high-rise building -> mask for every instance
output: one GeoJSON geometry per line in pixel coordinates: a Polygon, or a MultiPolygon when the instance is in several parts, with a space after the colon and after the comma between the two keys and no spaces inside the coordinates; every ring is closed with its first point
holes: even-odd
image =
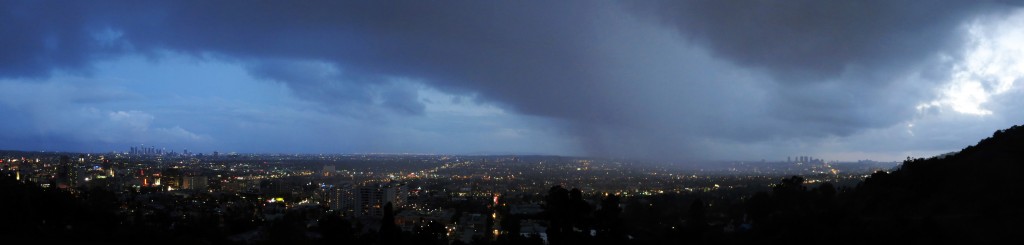
{"type": "Polygon", "coordinates": [[[330,209],[346,215],[352,215],[355,211],[356,195],[355,197],[354,191],[355,191],[351,182],[341,182],[329,188],[327,194],[328,195],[327,202],[330,209]]]}
{"type": "Polygon", "coordinates": [[[403,184],[394,184],[385,190],[385,194],[388,199],[388,201],[393,203],[394,208],[404,207],[405,203],[408,198],[408,192],[407,187],[403,184]]]}
{"type": "Polygon", "coordinates": [[[60,158],[60,164],[58,167],[58,176],[57,183],[59,187],[64,188],[73,188],[77,186],[77,180],[78,176],[77,172],[75,168],[75,164],[71,161],[70,157],[66,155],[62,155],[60,158]]]}
{"type": "Polygon", "coordinates": [[[186,190],[191,190],[206,191],[208,188],[208,180],[206,176],[183,176],[182,181],[181,189],[186,190]]]}
{"type": "Polygon", "coordinates": [[[392,203],[395,208],[402,207],[408,195],[405,185],[396,183],[378,185],[364,186],[358,188],[355,194],[355,216],[383,216],[383,206],[388,202],[392,203]]]}

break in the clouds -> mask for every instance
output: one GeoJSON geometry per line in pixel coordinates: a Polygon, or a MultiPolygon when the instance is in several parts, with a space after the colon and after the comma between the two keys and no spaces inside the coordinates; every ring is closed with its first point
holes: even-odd
{"type": "Polygon", "coordinates": [[[0,112],[7,116],[0,139],[4,148],[52,150],[118,150],[134,144],[156,144],[170,147],[251,152],[362,152],[531,153],[608,156],[679,160],[704,159],[779,159],[789,155],[813,155],[837,159],[873,158],[888,160],[954,151],[1000,128],[1021,123],[1024,114],[1019,113],[1023,54],[1016,44],[1024,42],[1024,15],[1014,3],[961,1],[926,4],[913,1],[667,1],[663,2],[419,1],[214,1],[120,2],[6,1],[0,13],[0,66],[0,112]]]}

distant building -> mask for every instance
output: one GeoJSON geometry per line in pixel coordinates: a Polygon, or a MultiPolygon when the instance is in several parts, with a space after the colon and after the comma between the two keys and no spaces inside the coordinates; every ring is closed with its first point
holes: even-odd
{"type": "Polygon", "coordinates": [[[58,167],[58,172],[57,185],[62,188],[72,189],[77,186],[78,173],[75,168],[75,164],[71,161],[70,156],[64,155],[60,157],[60,164],[58,167]]]}
{"type": "Polygon", "coordinates": [[[270,180],[264,180],[259,183],[259,191],[264,194],[274,196],[278,196],[283,195],[290,192],[286,182],[281,179],[272,179],[270,180]]]}
{"type": "Polygon", "coordinates": [[[325,177],[330,177],[335,175],[336,171],[336,166],[332,164],[325,164],[323,167],[322,171],[322,175],[325,177]]]}
{"type": "Polygon", "coordinates": [[[222,186],[223,190],[227,191],[236,192],[258,192],[260,185],[259,181],[249,180],[235,180],[223,184],[222,186]]]}
{"type": "Polygon", "coordinates": [[[543,208],[539,204],[531,203],[527,203],[523,204],[514,204],[510,206],[510,214],[517,215],[537,215],[543,213],[543,208]]]}
{"type": "Polygon", "coordinates": [[[355,211],[356,197],[354,191],[353,184],[350,182],[343,182],[329,188],[327,194],[328,195],[327,202],[330,209],[346,215],[352,215],[355,211]]]}
{"type": "Polygon", "coordinates": [[[355,216],[383,216],[383,211],[382,207],[390,201],[396,209],[403,206],[408,196],[408,192],[404,184],[391,183],[393,184],[365,186],[358,188],[356,192],[355,207],[355,216]]]}
{"type": "Polygon", "coordinates": [[[479,213],[468,213],[460,218],[454,234],[455,238],[463,242],[468,244],[473,242],[473,238],[483,236],[486,231],[486,216],[479,213]]]}
{"type": "Polygon", "coordinates": [[[182,176],[182,182],[181,189],[186,190],[191,190],[206,191],[208,188],[208,178],[205,176],[182,176]]]}

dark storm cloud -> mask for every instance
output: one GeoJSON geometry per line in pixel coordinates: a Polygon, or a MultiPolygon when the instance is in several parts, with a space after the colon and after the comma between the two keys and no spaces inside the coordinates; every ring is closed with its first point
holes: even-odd
{"type": "Polygon", "coordinates": [[[0,34],[4,34],[0,41],[0,78],[9,77],[31,77],[48,75],[55,68],[69,69],[80,72],[87,72],[88,65],[96,59],[106,57],[122,52],[125,48],[117,43],[104,42],[99,34],[104,30],[102,26],[95,23],[87,13],[87,9],[75,2],[13,1],[2,1],[3,7],[0,11],[0,34]]]}
{"type": "Polygon", "coordinates": [[[712,49],[715,53],[741,65],[763,68],[779,77],[779,82],[817,82],[839,76],[854,69],[862,69],[870,72],[898,70],[939,50],[955,48],[960,40],[957,27],[966,19],[1001,6],[983,1],[964,1],[954,0],[925,2],[896,0],[846,1],[824,1],[806,0],[784,1],[662,1],[637,8],[657,13],[660,19],[695,41],[712,49]]]}
{"type": "Polygon", "coordinates": [[[173,1],[140,3],[135,1],[119,3],[15,2],[3,10],[1,32],[14,38],[1,40],[5,54],[0,59],[0,77],[44,75],[51,69],[88,70],[90,61],[121,52],[152,53],[163,50],[218,57],[246,64],[251,74],[287,85],[298,97],[357,114],[379,106],[400,114],[421,115],[425,109],[414,88],[418,83],[451,93],[466,94],[520,113],[567,121],[567,128],[591,154],[678,158],[745,156],[707,155],[706,147],[783,139],[800,139],[850,135],[867,129],[885,127],[912,117],[915,104],[932,96],[915,91],[915,83],[900,82],[908,69],[932,61],[937,51],[958,45],[957,25],[991,6],[967,2],[929,3],[894,1],[789,1],[767,2],[737,1],[675,1],[664,3],[596,4],[592,2],[475,1],[447,2],[419,1],[173,1]]]}
{"type": "Polygon", "coordinates": [[[390,81],[383,77],[364,74],[351,74],[339,70],[331,64],[320,62],[286,61],[261,61],[249,66],[250,73],[256,76],[287,84],[295,93],[300,98],[319,102],[326,105],[329,110],[353,116],[362,115],[378,106],[400,114],[411,115],[422,115],[425,107],[418,99],[416,87],[406,86],[400,82],[390,81]]]}
{"type": "Polygon", "coordinates": [[[717,56],[743,66],[763,70],[772,75],[777,85],[774,98],[770,99],[772,114],[782,116],[785,120],[809,122],[810,130],[819,129],[826,134],[849,135],[862,129],[888,126],[907,119],[914,113],[914,101],[927,100],[929,87],[945,81],[946,77],[921,73],[917,90],[906,90],[906,85],[892,85],[906,78],[908,70],[919,67],[949,67],[936,61],[939,54],[952,55],[963,45],[962,24],[979,15],[1011,9],[1001,3],[969,1],[944,1],[924,3],[917,1],[800,1],[674,1],[646,2],[632,6],[634,10],[643,13],[655,13],[653,18],[677,30],[689,40],[709,48],[717,56]]]}

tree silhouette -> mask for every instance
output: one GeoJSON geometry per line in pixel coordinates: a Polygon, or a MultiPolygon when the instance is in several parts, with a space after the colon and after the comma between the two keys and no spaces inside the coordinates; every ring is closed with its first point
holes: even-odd
{"type": "Polygon", "coordinates": [[[569,193],[568,208],[570,213],[569,217],[572,228],[583,230],[589,230],[589,220],[591,215],[592,209],[588,203],[584,199],[583,201],[582,191],[574,187],[569,193]]]}
{"type": "Polygon", "coordinates": [[[332,214],[321,219],[318,223],[320,233],[323,238],[322,242],[325,244],[351,244],[355,242],[355,234],[351,222],[342,218],[338,215],[332,214]]]}
{"type": "Polygon", "coordinates": [[[544,206],[545,210],[545,215],[548,219],[550,223],[547,232],[549,240],[552,244],[564,244],[562,243],[574,244],[583,242],[589,238],[592,219],[592,208],[583,198],[582,191],[575,188],[570,191],[560,186],[555,186],[550,189],[544,206]],[[582,231],[577,233],[576,229],[582,231]]]}
{"type": "Polygon", "coordinates": [[[508,235],[507,236],[511,238],[509,239],[514,241],[521,237],[521,228],[520,224],[521,218],[517,215],[509,215],[501,219],[501,227],[506,231],[508,235]]]}
{"type": "Polygon", "coordinates": [[[773,208],[771,198],[768,193],[764,192],[758,192],[753,195],[746,203],[746,211],[751,221],[755,225],[760,225],[768,222],[767,219],[773,208]]]}
{"type": "Polygon", "coordinates": [[[705,234],[708,230],[707,215],[707,208],[705,203],[700,199],[695,199],[691,204],[688,210],[687,215],[685,236],[684,239],[699,243],[704,243],[705,234]]]}
{"type": "Polygon", "coordinates": [[[547,218],[550,224],[547,231],[549,238],[552,242],[560,240],[564,235],[571,231],[569,217],[570,214],[568,210],[569,200],[569,191],[559,185],[551,188],[548,193],[544,207],[547,218]]]}
{"type": "Polygon", "coordinates": [[[622,212],[622,208],[620,206],[620,198],[616,195],[607,195],[600,203],[601,209],[595,212],[595,218],[597,219],[598,241],[602,244],[621,244],[625,242],[626,238],[626,233],[624,230],[622,219],[620,216],[622,212]]]}
{"type": "Polygon", "coordinates": [[[383,215],[381,219],[381,226],[379,230],[379,240],[380,244],[390,245],[391,244],[399,244],[400,242],[399,236],[401,231],[396,225],[395,220],[393,206],[392,202],[388,202],[382,207],[383,211],[383,215]]]}

